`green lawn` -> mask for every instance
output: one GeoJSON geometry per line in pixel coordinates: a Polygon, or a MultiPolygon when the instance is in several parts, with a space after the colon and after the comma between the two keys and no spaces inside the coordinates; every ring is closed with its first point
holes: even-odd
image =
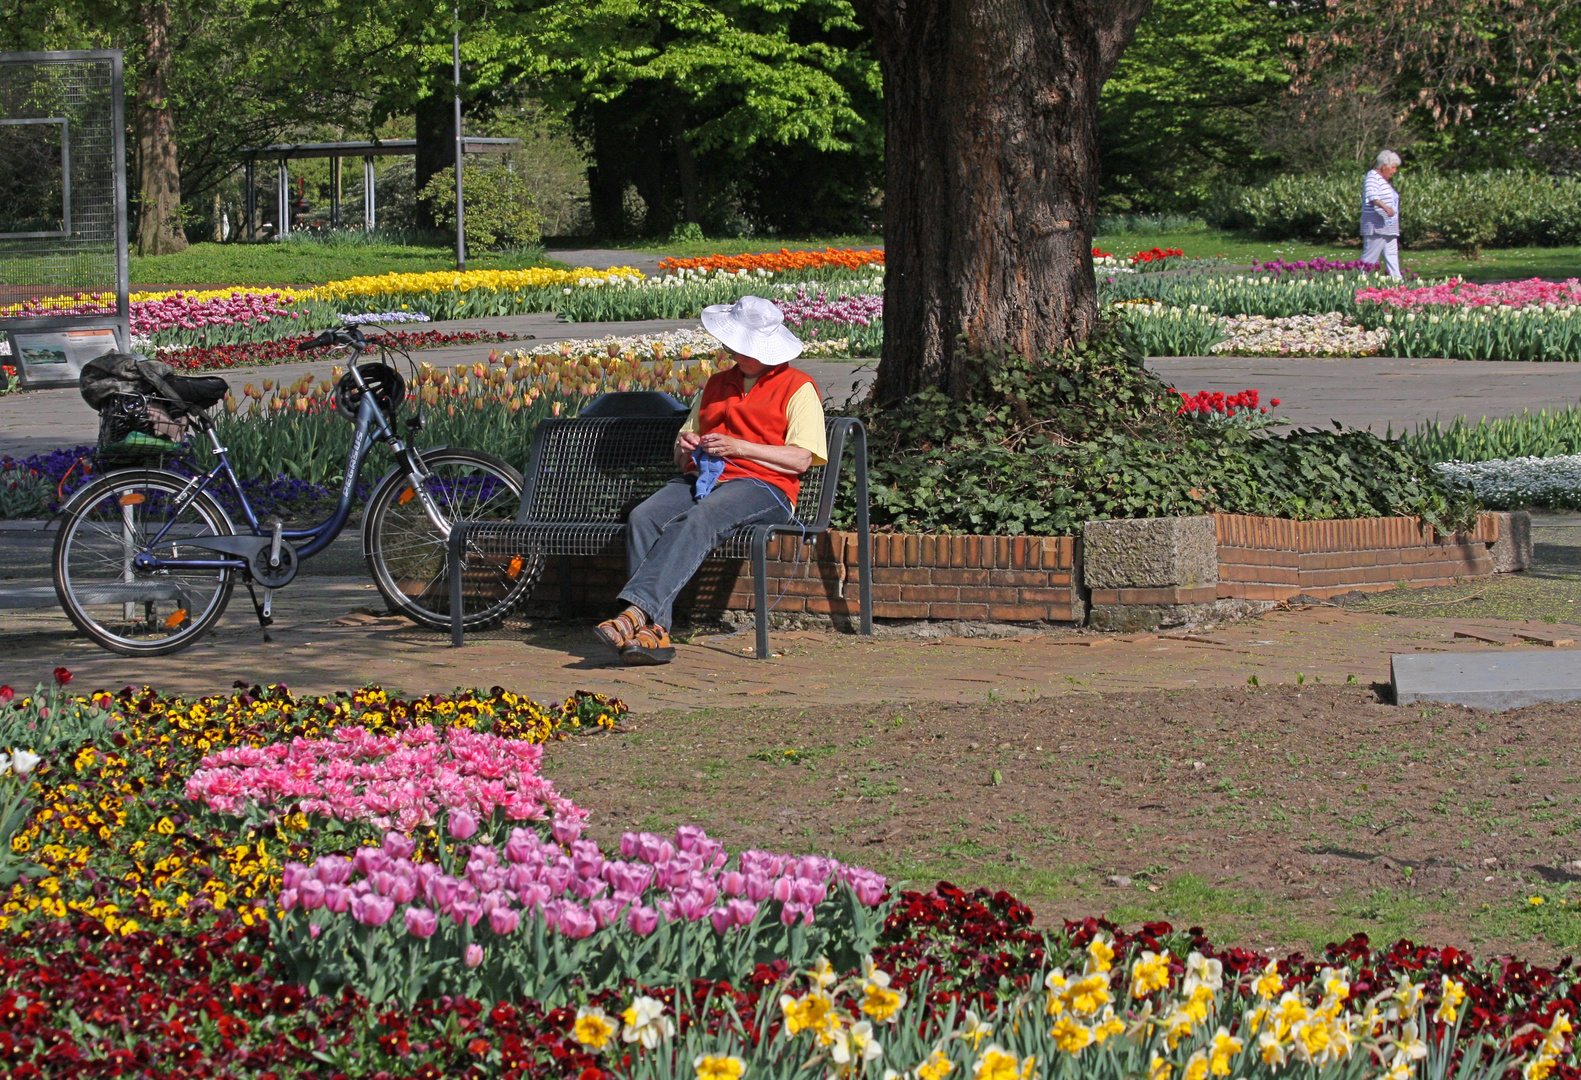
{"type": "MultiPolygon", "coordinates": [[[[1230,232],[1203,228],[1198,230],[1150,233],[1130,233],[1097,237],[1094,244],[1104,251],[1124,258],[1136,252],[1156,247],[1181,249],[1188,257],[1223,255],[1229,262],[1241,264],[1278,259],[1294,261],[1321,257],[1346,261],[1360,258],[1360,246],[1344,246],[1286,241],[1265,241],[1230,232]]],[[[1424,277],[1435,278],[1458,274],[1470,280],[1531,278],[1565,278],[1581,276],[1581,247],[1557,247],[1489,250],[1473,261],[1450,249],[1402,250],[1403,267],[1424,277]]]]}
{"type": "MultiPolygon", "coordinates": [[[[284,244],[193,244],[184,254],[132,259],[131,280],[134,287],[157,285],[311,285],[361,275],[453,269],[453,249],[443,246],[383,244],[325,244],[295,240],[284,244]]],[[[1265,241],[1203,227],[1195,230],[1099,236],[1094,243],[1104,251],[1122,257],[1155,247],[1178,248],[1190,256],[1223,256],[1231,263],[1244,264],[1275,259],[1298,260],[1322,257],[1345,260],[1359,258],[1360,247],[1265,241]]],[[[1405,250],[1402,255],[1405,266],[1426,278],[1459,274],[1471,279],[1581,276],[1581,247],[1490,250],[1472,261],[1451,250],[1405,250]]],[[[717,239],[672,244],[650,240],[611,243],[586,241],[581,246],[686,257],[779,250],[880,246],[881,235],[816,236],[797,240],[781,238],[717,239]]],[[[553,251],[479,254],[469,258],[468,269],[517,269],[540,265],[560,266],[553,251]]],[[[555,246],[572,251],[568,241],[561,240],[555,246]]]]}
{"type": "MultiPolygon", "coordinates": [[[[234,244],[197,243],[181,254],[132,259],[130,277],[133,288],[152,285],[312,285],[357,276],[401,272],[443,271],[455,268],[452,247],[390,244],[321,244],[309,242],[234,244]]],[[[468,258],[468,269],[519,269],[543,265],[560,266],[537,251],[498,254],[486,253],[468,258]]]]}
{"type": "Polygon", "coordinates": [[[881,234],[822,235],[795,239],[770,237],[705,239],[701,241],[672,242],[650,238],[641,238],[619,241],[597,241],[572,238],[557,238],[551,242],[549,253],[553,257],[556,248],[569,250],[591,248],[629,251],[662,256],[695,257],[716,254],[729,255],[777,251],[783,248],[793,250],[835,248],[862,248],[882,246],[883,238],[881,234]]]}

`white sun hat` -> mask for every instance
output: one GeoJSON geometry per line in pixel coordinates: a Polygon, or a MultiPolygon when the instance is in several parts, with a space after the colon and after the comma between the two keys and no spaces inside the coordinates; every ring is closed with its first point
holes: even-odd
{"type": "Polygon", "coordinates": [[[767,299],[749,295],[741,297],[734,305],[723,304],[706,306],[701,313],[701,320],[706,330],[731,350],[770,366],[783,365],[799,356],[804,344],[783,325],[784,317],[779,307],[767,299]]]}

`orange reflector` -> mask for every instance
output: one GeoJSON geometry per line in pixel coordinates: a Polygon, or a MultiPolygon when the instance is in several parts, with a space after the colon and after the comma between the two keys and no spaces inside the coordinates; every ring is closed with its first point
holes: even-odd
{"type": "Polygon", "coordinates": [[[409,486],[399,495],[397,501],[398,505],[405,505],[415,498],[415,492],[414,488],[409,486]]]}
{"type": "Polygon", "coordinates": [[[524,563],[523,558],[519,555],[515,555],[509,564],[508,575],[513,580],[519,576],[522,570],[524,563]]]}
{"type": "Polygon", "coordinates": [[[188,618],[188,611],[185,609],[176,609],[164,622],[164,628],[173,630],[177,628],[188,618]]]}
{"type": "Polygon", "coordinates": [[[118,502],[120,505],[129,506],[142,504],[145,500],[145,496],[138,493],[126,493],[119,497],[118,502]]]}

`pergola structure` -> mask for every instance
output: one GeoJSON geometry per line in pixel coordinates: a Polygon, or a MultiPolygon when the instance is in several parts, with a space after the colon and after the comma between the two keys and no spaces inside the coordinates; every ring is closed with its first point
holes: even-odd
{"type": "MultiPolygon", "coordinates": [[[[376,205],[373,164],[375,156],[411,156],[416,154],[416,139],[397,140],[278,144],[261,147],[245,148],[241,151],[246,187],[244,211],[249,239],[257,239],[257,169],[260,162],[275,161],[277,171],[277,203],[278,237],[288,236],[291,230],[289,185],[290,173],[289,160],[305,158],[331,158],[331,188],[330,221],[332,227],[340,225],[342,159],[362,157],[364,172],[363,225],[369,232],[376,227],[376,205]]],[[[464,136],[462,150],[466,153],[507,153],[520,148],[520,139],[464,136]]]]}

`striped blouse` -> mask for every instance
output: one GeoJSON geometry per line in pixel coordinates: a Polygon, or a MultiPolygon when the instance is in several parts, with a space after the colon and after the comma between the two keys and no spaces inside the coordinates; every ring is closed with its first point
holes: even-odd
{"type": "Polygon", "coordinates": [[[1396,236],[1400,234],[1399,217],[1400,197],[1396,189],[1375,169],[1366,174],[1363,191],[1360,230],[1361,236],[1376,235],[1396,236]],[[1393,214],[1387,217],[1374,203],[1375,199],[1392,208],[1393,214]]]}

